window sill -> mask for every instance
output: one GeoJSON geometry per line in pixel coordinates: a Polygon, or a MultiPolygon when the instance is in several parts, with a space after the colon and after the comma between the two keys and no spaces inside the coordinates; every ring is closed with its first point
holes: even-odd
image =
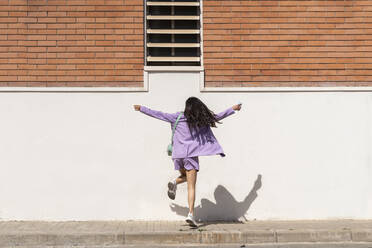
{"type": "Polygon", "coordinates": [[[200,85],[200,92],[250,92],[255,93],[263,92],[272,93],[279,92],[277,93],[292,92],[372,92],[372,87],[352,87],[354,86],[346,87],[290,87],[235,87],[204,87],[204,85],[200,85]]]}
{"type": "Polygon", "coordinates": [[[75,92],[79,93],[80,92],[84,93],[85,92],[148,92],[148,86],[144,84],[144,87],[0,87],[0,92],[2,93],[7,92],[12,93],[18,92],[22,93],[23,92],[59,92],[64,93],[62,92],[68,93],[75,92]]]}
{"type": "Polygon", "coordinates": [[[145,66],[144,69],[145,72],[154,72],[152,71],[159,72],[191,72],[204,71],[204,70],[203,66],[145,66]]]}

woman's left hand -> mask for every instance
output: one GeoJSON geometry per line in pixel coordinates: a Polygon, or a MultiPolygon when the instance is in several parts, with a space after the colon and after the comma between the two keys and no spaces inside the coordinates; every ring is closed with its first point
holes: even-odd
{"type": "Polygon", "coordinates": [[[140,111],[140,109],[141,105],[134,105],[134,110],[136,111],[140,111]]]}

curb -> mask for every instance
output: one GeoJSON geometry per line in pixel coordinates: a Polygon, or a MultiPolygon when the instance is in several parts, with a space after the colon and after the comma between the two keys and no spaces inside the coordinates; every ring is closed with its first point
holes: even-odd
{"type": "Polygon", "coordinates": [[[337,242],[372,242],[372,229],[362,229],[360,230],[270,230],[264,231],[260,230],[254,231],[191,231],[165,232],[147,232],[125,233],[29,233],[4,233],[0,234],[0,247],[7,246],[81,246],[100,245],[104,246],[113,245],[148,245],[165,244],[169,245],[176,244],[258,244],[270,243],[273,244],[316,242],[328,243],[337,242]]]}

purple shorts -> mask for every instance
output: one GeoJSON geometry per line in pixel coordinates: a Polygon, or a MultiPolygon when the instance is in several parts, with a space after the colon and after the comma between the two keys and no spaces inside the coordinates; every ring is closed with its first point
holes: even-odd
{"type": "Polygon", "coordinates": [[[198,157],[187,157],[185,158],[177,158],[173,159],[175,170],[179,170],[184,168],[186,170],[190,170],[194,169],[197,171],[199,171],[199,162],[198,157]]]}

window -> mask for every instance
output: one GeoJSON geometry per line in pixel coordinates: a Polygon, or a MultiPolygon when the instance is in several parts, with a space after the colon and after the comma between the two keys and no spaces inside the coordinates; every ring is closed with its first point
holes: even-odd
{"type": "Polygon", "coordinates": [[[200,16],[200,2],[197,0],[175,0],[171,1],[157,0],[148,0],[146,3],[145,13],[146,19],[145,31],[146,35],[145,46],[146,66],[197,66],[201,65],[201,47],[200,43],[201,39],[200,16]]]}

